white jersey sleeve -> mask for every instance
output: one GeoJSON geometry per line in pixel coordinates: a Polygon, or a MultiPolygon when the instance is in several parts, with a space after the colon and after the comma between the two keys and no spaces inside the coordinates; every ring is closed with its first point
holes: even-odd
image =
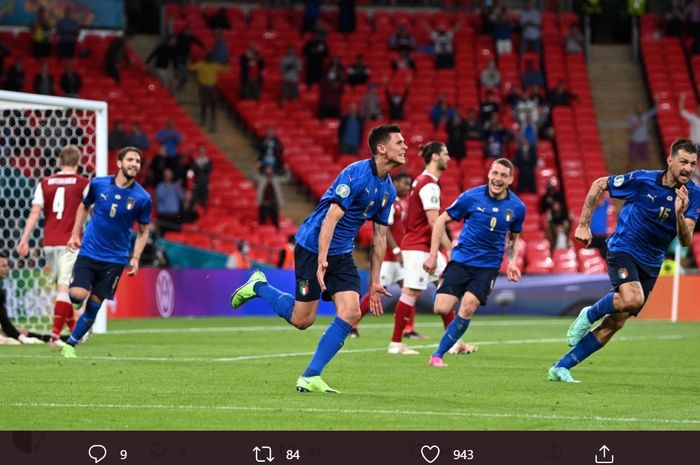
{"type": "Polygon", "coordinates": [[[44,198],[42,186],[41,182],[37,184],[32,202],[32,205],[36,205],[42,207],[44,204],[44,198]]]}
{"type": "Polygon", "coordinates": [[[423,211],[435,210],[439,211],[440,207],[440,186],[436,183],[429,183],[424,185],[419,192],[419,196],[421,200],[423,207],[423,211]]]}

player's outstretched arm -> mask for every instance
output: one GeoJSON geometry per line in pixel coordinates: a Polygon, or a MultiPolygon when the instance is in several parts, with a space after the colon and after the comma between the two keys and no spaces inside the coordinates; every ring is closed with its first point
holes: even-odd
{"type": "Polygon", "coordinates": [[[317,279],[322,291],[326,290],[324,278],[328,265],[327,257],[329,249],[333,236],[336,225],[345,214],[344,210],[337,203],[332,203],[323,221],[319,235],[319,245],[318,260],[317,279]]]}
{"type": "Polygon", "coordinates": [[[138,273],[139,267],[139,263],[140,257],[144,248],[147,243],[150,229],[150,224],[139,224],[139,230],[135,242],[133,254],[130,260],[130,265],[131,269],[128,273],[129,276],[134,276],[138,273]]]}
{"type": "Polygon", "coordinates": [[[68,244],[67,243],[68,248],[74,250],[80,248],[81,244],[81,233],[84,225],[87,219],[88,211],[84,203],[80,203],[80,204],[76,213],[76,217],[75,221],[68,244]]]}
{"type": "Polygon", "coordinates": [[[20,256],[25,257],[29,254],[29,236],[36,226],[40,218],[42,210],[42,207],[38,205],[33,205],[30,213],[28,217],[19,243],[17,247],[17,251],[20,256]]]}
{"type": "Polygon", "coordinates": [[[446,224],[452,221],[452,218],[444,211],[437,219],[433,225],[431,240],[431,245],[429,255],[423,265],[424,270],[430,274],[434,273],[437,266],[437,256],[441,242],[442,242],[443,236],[446,236],[445,232],[446,224]]]}
{"type": "Polygon", "coordinates": [[[601,193],[608,189],[608,177],[602,177],[595,180],[592,184],[583,205],[582,211],[578,225],[575,231],[575,238],[583,243],[587,246],[590,245],[592,238],[592,234],[590,229],[590,225],[592,214],[598,203],[601,193]]]}
{"type": "Polygon", "coordinates": [[[381,264],[385,254],[386,248],[387,226],[377,223],[373,223],[373,236],[371,246],[370,279],[370,287],[369,291],[370,299],[370,310],[373,315],[380,316],[383,312],[381,301],[381,295],[390,296],[392,295],[382,286],[380,276],[381,264]]]}

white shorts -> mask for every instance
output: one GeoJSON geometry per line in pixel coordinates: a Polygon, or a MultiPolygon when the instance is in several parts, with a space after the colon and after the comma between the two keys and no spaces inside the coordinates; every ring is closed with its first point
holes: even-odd
{"type": "Polygon", "coordinates": [[[411,289],[421,290],[425,290],[430,282],[437,282],[446,266],[446,260],[442,253],[438,253],[437,266],[434,274],[430,275],[423,269],[423,265],[429,254],[429,252],[409,250],[403,250],[402,253],[404,264],[404,287],[411,289]]]}
{"type": "Polygon", "coordinates": [[[380,276],[380,281],[382,286],[386,287],[390,285],[394,284],[403,279],[403,269],[400,262],[396,261],[385,261],[381,263],[380,276]]]}
{"type": "Polygon", "coordinates": [[[44,247],[44,251],[48,266],[51,273],[51,280],[57,284],[69,285],[70,279],[74,265],[78,255],[78,251],[69,249],[65,246],[50,246],[44,247]]]}

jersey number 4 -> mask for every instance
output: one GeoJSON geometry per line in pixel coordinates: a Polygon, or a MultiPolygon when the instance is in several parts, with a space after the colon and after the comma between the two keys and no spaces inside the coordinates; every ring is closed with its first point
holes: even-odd
{"type": "Polygon", "coordinates": [[[56,214],[56,219],[61,221],[65,206],[65,187],[58,187],[55,192],[53,199],[52,212],[56,214]]]}

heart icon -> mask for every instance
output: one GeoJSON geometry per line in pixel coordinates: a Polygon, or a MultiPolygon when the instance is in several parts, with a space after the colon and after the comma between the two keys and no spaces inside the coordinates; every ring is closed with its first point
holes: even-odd
{"type": "Polygon", "coordinates": [[[440,450],[439,446],[435,445],[427,446],[429,445],[425,445],[421,447],[421,454],[425,461],[431,464],[436,461],[440,454],[440,450]]]}

